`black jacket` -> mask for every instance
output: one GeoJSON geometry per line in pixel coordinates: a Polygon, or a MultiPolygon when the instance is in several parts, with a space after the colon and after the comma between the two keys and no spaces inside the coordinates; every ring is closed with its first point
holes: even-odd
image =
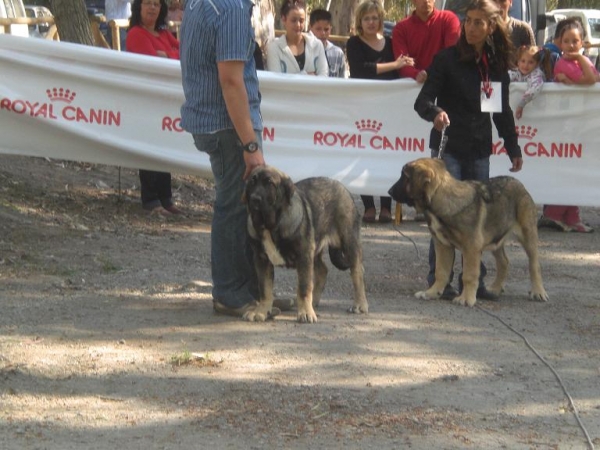
{"type": "MultiPolygon", "coordinates": [[[[481,62],[460,62],[457,47],[453,46],[440,51],[435,57],[431,65],[427,70],[428,76],[415,102],[415,111],[425,120],[433,122],[438,113],[444,110],[450,118],[450,125],[445,132],[449,139],[444,151],[462,160],[472,160],[490,156],[492,151],[492,133],[490,113],[481,112],[481,74],[486,72],[481,62]]],[[[521,150],[518,144],[513,113],[509,104],[509,79],[508,72],[496,73],[490,70],[489,80],[502,83],[502,113],[493,113],[493,120],[510,158],[521,157],[521,150]]],[[[433,129],[430,136],[430,148],[439,149],[441,133],[433,129]]]]}

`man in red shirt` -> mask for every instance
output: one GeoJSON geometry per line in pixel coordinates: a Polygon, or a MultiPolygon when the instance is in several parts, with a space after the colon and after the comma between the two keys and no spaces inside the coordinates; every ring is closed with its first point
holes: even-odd
{"type": "Polygon", "coordinates": [[[405,66],[399,70],[400,77],[410,77],[423,84],[427,77],[426,70],[433,60],[436,53],[440,50],[456,44],[460,33],[460,22],[458,18],[453,12],[435,9],[435,0],[412,0],[415,10],[412,15],[397,23],[393,30],[392,37],[393,49],[395,58],[404,55],[412,57],[415,61],[414,66],[405,66]]]}

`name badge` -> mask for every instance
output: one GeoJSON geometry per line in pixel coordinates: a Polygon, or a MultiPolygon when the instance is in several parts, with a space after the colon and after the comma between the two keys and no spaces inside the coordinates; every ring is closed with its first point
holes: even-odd
{"type": "Polygon", "coordinates": [[[484,112],[497,113],[502,112],[502,82],[481,82],[481,111],[484,112]]]}

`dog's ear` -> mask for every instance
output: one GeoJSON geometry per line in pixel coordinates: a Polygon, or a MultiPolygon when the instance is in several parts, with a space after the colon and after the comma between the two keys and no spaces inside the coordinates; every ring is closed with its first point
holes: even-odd
{"type": "Polygon", "coordinates": [[[256,175],[255,175],[251,173],[250,177],[246,180],[246,182],[243,193],[242,194],[241,200],[243,204],[247,204],[247,192],[251,183],[255,183],[256,181],[256,175]]]}
{"type": "Polygon", "coordinates": [[[427,205],[430,204],[437,187],[437,172],[429,167],[423,170],[421,174],[422,191],[427,205]]]}
{"type": "Polygon", "coordinates": [[[291,204],[291,200],[295,192],[295,186],[291,178],[286,175],[282,176],[280,185],[284,201],[289,205],[291,204]]]}

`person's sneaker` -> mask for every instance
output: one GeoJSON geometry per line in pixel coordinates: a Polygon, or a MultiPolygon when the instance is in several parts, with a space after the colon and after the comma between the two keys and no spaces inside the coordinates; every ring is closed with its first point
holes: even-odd
{"type": "Polygon", "coordinates": [[[482,300],[494,301],[498,301],[500,297],[500,296],[487,290],[485,286],[483,286],[478,288],[476,294],[476,298],[482,300]]]}
{"type": "Polygon", "coordinates": [[[291,298],[275,298],[273,302],[273,307],[277,308],[281,311],[288,311],[292,310],[295,305],[295,299],[291,298]]]}
{"type": "Polygon", "coordinates": [[[440,299],[445,300],[452,300],[459,295],[459,293],[452,285],[448,284],[445,287],[440,299]]]}
{"type": "Polygon", "coordinates": [[[565,232],[571,231],[571,227],[560,221],[552,219],[546,216],[542,215],[539,219],[537,225],[538,228],[549,228],[560,231],[565,232]]]}
{"type": "Polygon", "coordinates": [[[589,233],[594,232],[594,229],[588,225],[581,222],[578,223],[573,225],[569,225],[570,231],[574,232],[585,233],[589,233]]]}
{"type": "MultiPolygon", "coordinates": [[[[252,308],[257,307],[257,302],[252,302],[241,307],[235,308],[229,307],[219,302],[220,301],[213,300],[213,308],[215,313],[225,315],[236,317],[243,317],[244,314],[252,308]]],[[[273,306],[269,314],[269,320],[275,317],[281,313],[280,309],[273,306]]]]}

